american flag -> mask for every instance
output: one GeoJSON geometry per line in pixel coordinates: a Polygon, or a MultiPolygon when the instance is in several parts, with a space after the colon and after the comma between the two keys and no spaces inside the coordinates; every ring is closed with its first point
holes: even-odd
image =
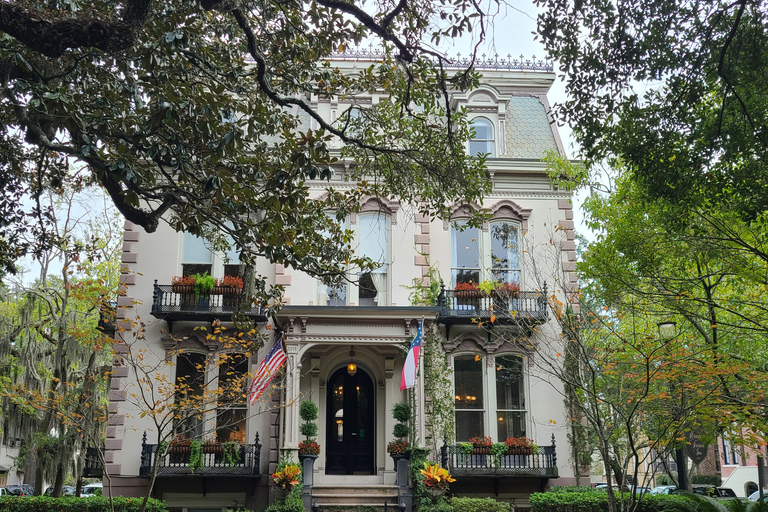
{"type": "Polygon", "coordinates": [[[285,362],[287,358],[282,346],[282,336],[275,341],[274,345],[267,355],[260,364],[255,373],[254,379],[249,389],[249,403],[252,405],[259,399],[279,369],[285,362]]]}

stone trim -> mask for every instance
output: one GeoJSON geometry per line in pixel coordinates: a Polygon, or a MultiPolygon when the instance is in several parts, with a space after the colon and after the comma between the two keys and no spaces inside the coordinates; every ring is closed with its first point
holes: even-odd
{"type": "MultiPolygon", "coordinates": [[[[134,287],[137,282],[137,274],[130,268],[138,262],[139,255],[135,247],[136,243],[140,241],[141,230],[130,221],[125,221],[122,247],[120,284],[118,292],[118,302],[116,310],[116,324],[118,328],[115,334],[115,353],[119,354],[125,351],[125,345],[126,337],[133,327],[133,323],[130,318],[137,300],[134,287]]],[[[122,388],[124,384],[124,380],[128,375],[128,368],[123,365],[122,359],[118,354],[113,361],[110,384],[108,410],[108,426],[106,430],[105,451],[105,460],[109,462],[118,459],[117,455],[123,448],[123,440],[119,432],[123,429],[116,427],[125,425],[125,414],[119,413],[121,403],[126,400],[125,392],[122,388]]],[[[115,476],[120,475],[121,469],[121,464],[108,463],[109,473],[115,476]]]]}
{"type": "MultiPolygon", "coordinates": [[[[566,240],[562,246],[563,254],[561,264],[562,271],[566,282],[563,284],[564,288],[575,288],[577,283],[576,264],[577,259],[575,241],[575,227],[573,217],[573,208],[572,201],[568,199],[560,199],[558,202],[558,208],[563,217],[559,222],[559,228],[566,232],[566,240]]],[[[568,296],[572,301],[572,306],[574,313],[578,314],[580,309],[577,295],[569,292],[568,296]]]]}
{"type": "Polygon", "coordinates": [[[421,273],[415,279],[421,279],[421,286],[427,287],[430,286],[430,279],[427,275],[429,271],[430,240],[430,218],[426,215],[422,213],[414,213],[414,224],[416,229],[415,242],[416,255],[414,255],[414,263],[421,273]]]}

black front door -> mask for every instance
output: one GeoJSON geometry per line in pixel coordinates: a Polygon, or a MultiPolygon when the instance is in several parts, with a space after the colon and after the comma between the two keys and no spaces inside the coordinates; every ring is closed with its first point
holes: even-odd
{"type": "Polygon", "coordinates": [[[369,475],[375,474],[374,445],[375,434],[374,429],[375,422],[374,411],[373,382],[366,372],[358,368],[356,375],[349,375],[345,367],[334,373],[328,381],[327,391],[326,424],[327,437],[326,442],[326,474],[369,475]]]}

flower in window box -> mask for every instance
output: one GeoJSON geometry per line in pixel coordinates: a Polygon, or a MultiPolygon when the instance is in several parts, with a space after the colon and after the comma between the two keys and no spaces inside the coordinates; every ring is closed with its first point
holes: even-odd
{"type": "Polygon", "coordinates": [[[510,437],[505,440],[505,445],[506,443],[508,449],[508,453],[532,453],[538,447],[533,440],[522,436],[524,437],[510,437]]]}
{"type": "Polygon", "coordinates": [[[475,448],[489,448],[494,444],[490,436],[481,437],[473,437],[468,440],[475,448]]]}
{"type": "Polygon", "coordinates": [[[458,298],[473,298],[480,297],[482,294],[475,283],[470,281],[471,282],[465,282],[457,283],[454,289],[454,295],[458,298]]]}

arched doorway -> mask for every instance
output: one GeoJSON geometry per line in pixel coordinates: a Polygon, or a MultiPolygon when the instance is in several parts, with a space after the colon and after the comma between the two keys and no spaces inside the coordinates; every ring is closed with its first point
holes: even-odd
{"type": "Polygon", "coordinates": [[[328,380],[326,410],[326,474],[365,475],[375,474],[375,459],[374,455],[375,425],[374,390],[373,381],[367,373],[359,367],[354,375],[350,375],[345,367],[334,372],[328,380]]]}

